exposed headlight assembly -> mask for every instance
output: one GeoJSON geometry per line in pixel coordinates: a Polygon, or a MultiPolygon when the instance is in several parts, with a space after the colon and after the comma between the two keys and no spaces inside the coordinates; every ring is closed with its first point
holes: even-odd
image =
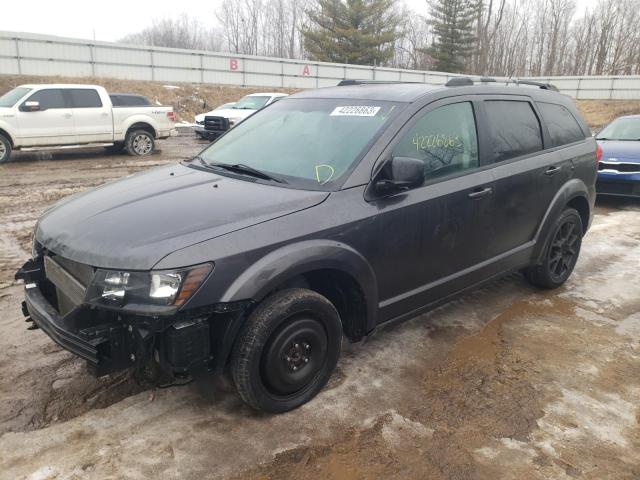
{"type": "Polygon", "coordinates": [[[212,264],[208,263],[182,269],[146,272],[134,271],[122,271],[99,269],[95,273],[93,281],[87,292],[87,301],[92,304],[141,312],[158,312],[164,310],[173,310],[184,304],[196,291],[202,284],[213,268],[212,264]]]}

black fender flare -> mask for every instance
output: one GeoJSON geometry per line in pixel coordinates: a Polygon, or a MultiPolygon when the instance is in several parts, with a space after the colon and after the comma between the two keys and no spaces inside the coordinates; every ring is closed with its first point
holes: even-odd
{"type": "MultiPolygon", "coordinates": [[[[582,180],[575,178],[565,183],[552,200],[539,226],[535,236],[535,245],[533,257],[534,263],[538,263],[542,260],[542,256],[544,252],[545,242],[549,234],[554,221],[567,206],[571,201],[579,197],[584,199],[589,207],[588,214],[590,217],[593,205],[589,200],[590,196],[588,187],[582,180]]],[[[585,230],[589,225],[584,225],[585,230]]]]}
{"type": "Polygon", "coordinates": [[[377,282],[375,274],[369,262],[357,251],[345,243],[328,240],[308,240],[281,247],[269,253],[253,264],[238,276],[221,297],[220,302],[232,302],[250,299],[259,302],[270,292],[287,281],[303,274],[322,269],[334,269],[349,275],[356,281],[364,294],[367,312],[366,325],[366,331],[372,330],[375,325],[377,314],[378,299],[377,282]]]}
{"type": "MultiPolygon", "coordinates": [[[[362,329],[367,333],[375,327],[377,319],[378,295],[375,273],[364,257],[353,248],[341,242],[325,240],[307,240],[279,248],[269,253],[253,264],[240,274],[226,290],[220,299],[221,303],[242,302],[248,300],[259,302],[271,292],[288,280],[313,271],[323,269],[334,269],[350,275],[359,285],[365,298],[366,308],[366,317],[363,321],[362,329]]],[[[246,313],[242,313],[234,318],[219,331],[221,338],[219,343],[220,349],[217,353],[216,366],[223,367],[227,362],[240,330],[246,319],[246,313]]]]}

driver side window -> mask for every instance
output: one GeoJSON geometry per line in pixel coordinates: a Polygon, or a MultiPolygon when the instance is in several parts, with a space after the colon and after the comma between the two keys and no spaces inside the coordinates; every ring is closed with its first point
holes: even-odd
{"type": "Polygon", "coordinates": [[[424,114],[411,129],[407,132],[393,149],[393,156],[411,157],[423,160],[425,167],[425,181],[450,175],[464,170],[477,168],[479,164],[478,153],[478,145],[475,118],[471,102],[464,102],[443,106],[424,114]]]}

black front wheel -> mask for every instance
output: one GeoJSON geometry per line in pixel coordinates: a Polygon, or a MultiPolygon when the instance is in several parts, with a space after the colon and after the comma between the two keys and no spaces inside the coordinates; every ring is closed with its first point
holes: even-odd
{"type": "Polygon", "coordinates": [[[580,215],[575,209],[567,208],[560,216],[554,224],[546,243],[541,263],[525,270],[525,277],[534,285],[548,289],[556,288],[564,284],[571,274],[576,264],[580,251],[583,234],[583,227],[580,215]]]}
{"type": "Polygon", "coordinates": [[[340,354],[342,333],[342,326],[338,313],[329,300],[314,291],[297,288],[277,292],[265,299],[250,315],[235,346],[231,362],[231,373],[238,392],[243,400],[253,408],[273,413],[280,413],[296,408],[313,398],[327,382],[336,366],[340,354]]]}

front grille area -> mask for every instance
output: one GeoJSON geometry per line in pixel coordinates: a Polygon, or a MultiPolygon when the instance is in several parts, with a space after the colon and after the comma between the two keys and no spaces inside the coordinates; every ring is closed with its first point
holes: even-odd
{"type": "Polygon", "coordinates": [[[205,130],[215,132],[226,132],[229,128],[229,121],[226,117],[212,116],[206,116],[204,124],[205,130]]]}
{"type": "Polygon", "coordinates": [[[87,289],[91,282],[94,273],[92,267],[59,256],[46,254],[44,258],[44,268],[46,280],[49,283],[55,288],[55,300],[54,305],[59,314],[65,315],[73,310],[83,302],[87,289]]]}
{"type": "Polygon", "coordinates": [[[622,173],[640,173],[640,163],[626,162],[615,162],[599,161],[598,168],[600,171],[605,170],[611,170],[622,173]]]}

